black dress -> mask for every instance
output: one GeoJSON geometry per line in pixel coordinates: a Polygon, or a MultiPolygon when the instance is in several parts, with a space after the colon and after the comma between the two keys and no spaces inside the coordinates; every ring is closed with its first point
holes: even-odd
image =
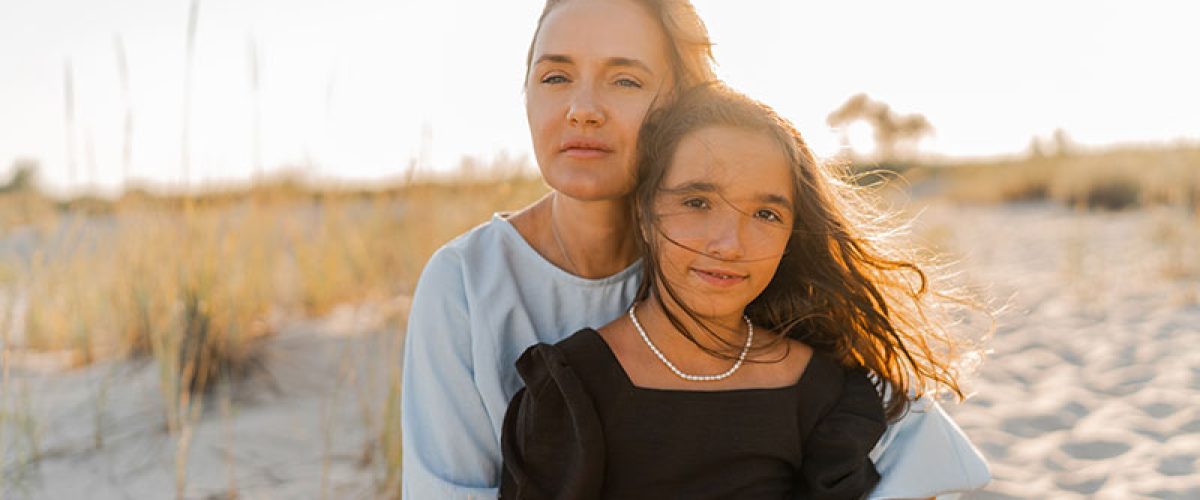
{"type": "Polygon", "coordinates": [[[595,330],[584,329],[555,345],[538,344],[527,349],[517,362],[517,369],[527,386],[516,393],[505,415],[502,437],[504,465],[500,491],[502,499],[834,499],[863,497],[880,479],[867,455],[887,427],[879,394],[863,373],[845,369],[826,356],[815,353],[797,384],[779,388],[696,391],[639,388],[633,385],[608,346],[595,330]]]}

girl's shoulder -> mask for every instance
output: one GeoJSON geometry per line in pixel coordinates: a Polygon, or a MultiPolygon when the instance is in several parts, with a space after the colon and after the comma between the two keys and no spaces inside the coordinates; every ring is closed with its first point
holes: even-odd
{"type": "Polygon", "coordinates": [[[515,364],[526,386],[547,383],[564,384],[572,386],[568,390],[584,389],[589,394],[594,386],[611,386],[617,376],[606,356],[606,346],[596,330],[589,328],[584,328],[554,344],[540,343],[528,347],[515,364]]]}

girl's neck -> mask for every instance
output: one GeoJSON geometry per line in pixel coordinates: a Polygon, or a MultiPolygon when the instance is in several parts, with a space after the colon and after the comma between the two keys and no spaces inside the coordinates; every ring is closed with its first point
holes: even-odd
{"type": "Polygon", "coordinates": [[[705,348],[713,351],[735,354],[746,341],[747,327],[742,315],[732,315],[722,318],[692,317],[668,296],[663,296],[663,300],[657,300],[658,290],[651,292],[649,297],[637,304],[635,313],[647,331],[647,335],[657,344],[675,352],[703,353],[705,348]],[[688,339],[670,320],[667,314],[667,310],[695,339],[695,343],[688,339]]]}
{"type": "Polygon", "coordinates": [[[556,192],[552,192],[509,219],[526,240],[540,253],[557,266],[577,276],[595,279],[614,275],[630,266],[639,256],[633,232],[631,211],[627,199],[588,201],[573,199],[556,192]]]}

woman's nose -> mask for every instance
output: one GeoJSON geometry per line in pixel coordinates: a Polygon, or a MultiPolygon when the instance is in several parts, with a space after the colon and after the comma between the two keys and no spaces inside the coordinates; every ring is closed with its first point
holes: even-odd
{"type": "Polygon", "coordinates": [[[598,127],[604,124],[605,120],[605,115],[592,90],[585,88],[581,88],[573,95],[567,117],[571,126],[580,127],[598,127]]]}

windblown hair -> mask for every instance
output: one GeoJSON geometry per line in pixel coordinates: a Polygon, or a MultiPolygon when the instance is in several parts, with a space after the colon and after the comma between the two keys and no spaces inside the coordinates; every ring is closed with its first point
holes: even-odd
{"type": "MultiPolygon", "coordinates": [[[[667,41],[666,53],[671,66],[674,95],[679,95],[684,91],[698,85],[716,80],[711,41],[706,27],[689,0],[631,0],[637,4],[642,6],[659,25],[667,41]]],[[[545,19],[552,9],[570,0],[547,0],[540,16],[528,51],[526,63],[526,81],[532,62],[534,46],[545,19]]]]}
{"type": "Polygon", "coordinates": [[[664,294],[698,324],[704,325],[694,311],[681,301],[663,276],[657,234],[662,234],[654,207],[668,169],[683,137],[706,127],[727,127],[766,134],[778,144],[792,169],[794,213],[792,232],[776,274],[763,292],[746,307],[746,314],[755,324],[780,334],[772,343],[758,348],[763,351],[790,336],[852,368],[864,368],[877,375],[878,390],[890,393],[885,410],[889,418],[898,418],[907,408],[909,396],[948,391],[962,398],[964,393],[959,385],[962,365],[975,360],[975,344],[952,334],[953,314],[969,308],[991,315],[981,306],[948,289],[933,289],[935,266],[920,260],[907,244],[892,240],[899,234],[864,191],[833,166],[819,164],[795,127],[769,107],[715,82],[692,89],[650,114],[640,130],[634,211],[643,247],[644,275],[636,300],[657,299],[673,325],[695,344],[715,356],[734,360],[739,348],[704,327],[722,348],[706,348],[663,303],[664,294]]]}

